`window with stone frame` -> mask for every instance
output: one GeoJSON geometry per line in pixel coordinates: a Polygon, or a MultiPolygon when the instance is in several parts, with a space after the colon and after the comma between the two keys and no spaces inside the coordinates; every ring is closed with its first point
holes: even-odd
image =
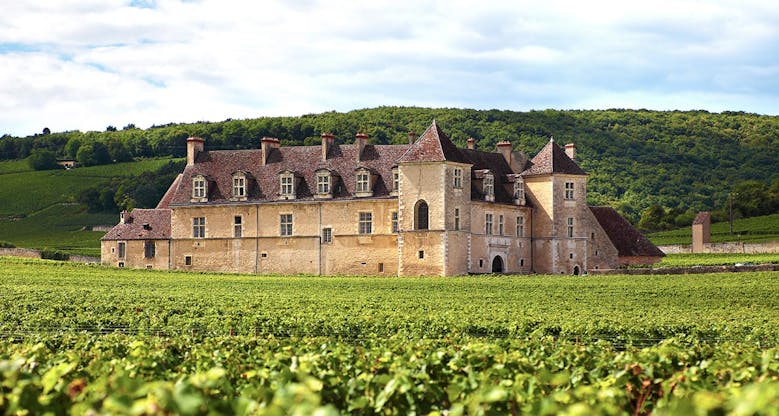
{"type": "Polygon", "coordinates": [[[322,195],[330,195],[332,190],[331,185],[331,174],[328,172],[320,172],[316,174],[317,184],[317,194],[322,195]]]}
{"type": "Polygon", "coordinates": [[[490,173],[486,173],[483,179],[483,189],[486,200],[490,201],[494,201],[494,176],[490,173]]]}
{"type": "Polygon", "coordinates": [[[242,220],[242,216],[234,216],[234,221],[233,225],[234,229],[234,238],[241,238],[242,236],[242,231],[243,227],[242,220]]]}
{"type": "Polygon", "coordinates": [[[295,198],[294,182],[295,178],[294,179],[294,174],[290,173],[282,173],[280,176],[280,196],[287,198],[295,198]]]}
{"type": "Polygon", "coordinates": [[[327,244],[333,243],[332,242],[332,229],[328,227],[322,229],[322,243],[327,244]]]}
{"type": "Polygon", "coordinates": [[[247,194],[246,189],[246,178],[245,174],[241,173],[237,173],[233,176],[232,193],[232,197],[238,199],[242,199],[246,198],[247,194]]]}
{"type": "Polygon", "coordinates": [[[293,214],[280,214],[280,236],[292,236],[293,230],[293,214]]]}
{"type": "Polygon", "coordinates": [[[453,173],[453,187],[456,189],[462,189],[463,185],[462,184],[462,180],[463,172],[462,168],[454,168],[453,173]]]}
{"type": "Polygon", "coordinates": [[[502,236],[504,233],[504,217],[503,215],[499,215],[498,220],[498,235],[502,236]]]}
{"type": "Polygon", "coordinates": [[[372,212],[360,212],[359,215],[359,231],[358,229],[359,234],[372,234],[372,212]]]}
{"type": "Polygon", "coordinates": [[[485,214],[485,234],[488,235],[492,235],[493,233],[493,215],[492,213],[489,213],[485,214]]]}
{"type": "Polygon", "coordinates": [[[574,234],[574,218],[572,217],[568,217],[567,220],[567,237],[569,238],[573,238],[574,234]]]}
{"type": "Polygon", "coordinates": [[[517,178],[514,183],[514,197],[517,203],[521,205],[524,204],[525,199],[525,195],[524,180],[517,178]]]}
{"type": "Polygon", "coordinates": [[[524,216],[520,216],[516,217],[516,236],[519,237],[524,237],[524,220],[525,220],[524,216]]]}
{"type": "Polygon", "coordinates": [[[399,171],[397,167],[392,169],[393,187],[391,193],[395,195],[396,195],[399,189],[399,182],[400,180],[399,171]]]}
{"type": "Polygon", "coordinates": [[[154,241],[145,241],[144,244],[144,258],[151,259],[149,258],[154,258],[156,254],[156,245],[154,241]]]}
{"type": "Polygon", "coordinates": [[[574,182],[565,182],[565,191],[564,196],[565,200],[573,200],[575,199],[574,186],[574,182]]]}
{"type": "Polygon", "coordinates": [[[120,259],[125,259],[126,255],[126,242],[118,242],[117,245],[117,252],[118,250],[117,257],[120,259]]]}
{"type": "Polygon", "coordinates": [[[362,170],[357,172],[356,177],[356,182],[355,193],[366,193],[371,192],[370,185],[370,172],[362,170]]]}
{"type": "Polygon", "coordinates": [[[460,210],[459,208],[455,208],[454,211],[454,230],[460,230],[460,210]]]}
{"type": "Polygon", "coordinates": [[[205,229],[206,221],[205,217],[193,217],[192,220],[193,238],[205,238],[205,229]]]}
{"type": "Polygon", "coordinates": [[[393,211],[392,213],[391,211],[391,227],[392,233],[398,233],[399,231],[399,220],[398,213],[397,211],[393,211]]]}
{"type": "Polygon", "coordinates": [[[205,199],[207,194],[207,181],[205,177],[201,175],[197,175],[193,177],[192,188],[192,199],[205,199]]]}

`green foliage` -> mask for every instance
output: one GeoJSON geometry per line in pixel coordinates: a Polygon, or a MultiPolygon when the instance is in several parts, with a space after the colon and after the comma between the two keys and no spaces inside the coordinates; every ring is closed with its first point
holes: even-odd
{"type": "Polygon", "coordinates": [[[733,190],[733,209],[742,217],[752,217],[771,214],[779,210],[779,193],[772,192],[772,188],[762,181],[753,180],[738,183],[733,190]]]}
{"type": "Polygon", "coordinates": [[[52,151],[45,149],[35,149],[30,155],[27,159],[29,164],[32,169],[37,170],[48,170],[60,168],[57,164],[56,154],[52,151]]]}
{"type": "Polygon", "coordinates": [[[396,279],[364,278],[262,277],[121,270],[37,260],[0,258],[0,291],[8,301],[0,304],[0,411],[5,414],[321,414],[447,414],[632,415],[645,414],[775,414],[779,400],[779,320],[774,292],[779,288],[779,273],[721,274],[687,276],[484,277],[396,279]]]}
{"type": "Polygon", "coordinates": [[[12,244],[8,242],[2,241],[0,241],[0,248],[15,248],[15,245],[12,244]]]}
{"type": "Polygon", "coordinates": [[[100,142],[90,142],[81,145],[78,149],[76,156],[76,159],[79,164],[84,167],[107,164],[111,162],[111,156],[106,145],[100,142]]]}
{"type": "Polygon", "coordinates": [[[57,260],[64,261],[69,260],[69,254],[58,250],[47,248],[45,248],[40,251],[41,257],[43,259],[57,260]]]}

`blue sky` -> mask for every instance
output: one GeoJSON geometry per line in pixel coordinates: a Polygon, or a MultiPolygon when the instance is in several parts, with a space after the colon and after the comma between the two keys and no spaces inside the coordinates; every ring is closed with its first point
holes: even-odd
{"type": "Polygon", "coordinates": [[[144,128],[154,124],[341,111],[386,105],[518,110],[636,108],[675,110],[743,111],[779,115],[779,8],[771,1],[487,1],[359,1],[85,0],[46,1],[34,0],[5,4],[0,19],[0,134],[27,135],[42,131],[95,130],[132,123],[144,128]]]}

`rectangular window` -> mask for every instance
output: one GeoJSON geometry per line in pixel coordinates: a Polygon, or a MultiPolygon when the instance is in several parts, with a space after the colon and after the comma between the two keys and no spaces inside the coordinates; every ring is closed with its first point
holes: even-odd
{"type": "Polygon", "coordinates": [[[280,214],[280,236],[291,236],[293,231],[293,218],[292,214],[280,214]]]}
{"type": "Polygon", "coordinates": [[[490,235],[494,234],[493,233],[493,214],[489,213],[485,215],[485,234],[490,235]]]}
{"type": "Polygon", "coordinates": [[[499,215],[498,231],[498,235],[501,235],[501,237],[504,233],[504,217],[503,215],[499,215]]]}
{"type": "Polygon", "coordinates": [[[379,273],[383,273],[384,271],[384,264],[382,263],[378,263],[378,271],[379,273]]]}
{"type": "Polygon", "coordinates": [[[372,234],[372,213],[368,212],[359,212],[359,234],[372,234]]]}
{"type": "Polygon", "coordinates": [[[399,231],[399,227],[398,212],[394,211],[391,214],[392,233],[398,233],[399,231]]]}
{"type": "Polygon", "coordinates": [[[234,216],[234,238],[241,238],[242,236],[242,217],[240,216],[234,216]]]}
{"type": "Polygon", "coordinates": [[[459,230],[460,228],[460,212],[459,208],[455,208],[454,213],[454,230],[459,230]]]}
{"type": "Polygon", "coordinates": [[[370,175],[367,173],[358,173],[356,177],[356,192],[369,192],[369,183],[370,175]]]}
{"type": "Polygon", "coordinates": [[[124,242],[119,242],[118,245],[118,258],[120,259],[124,259],[126,256],[126,243],[124,242]]]}
{"type": "Polygon", "coordinates": [[[397,192],[399,188],[399,173],[397,170],[393,170],[393,191],[397,192]]]}
{"type": "Polygon", "coordinates": [[[293,181],[294,177],[291,175],[285,175],[280,177],[280,194],[283,196],[293,196],[293,181]]]}
{"type": "Polygon", "coordinates": [[[323,228],[322,231],[322,242],[326,244],[328,244],[332,243],[332,229],[330,228],[323,228]]]}
{"type": "Polygon", "coordinates": [[[185,256],[185,265],[187,266],[191,266],[192,264],[192,256],[185,256]]]}
{"type": "Polygon", "coordinates": [[[201,177],[198,177],[193,180],[193,198],[204,198],[206,191],[206,183],[205,179],[201,177]]]}
{"type": "Polygon", "coordinates": [[[246,196],[245,179],[243,176],[237,176],[233,178],[233,197],[242,197],[246,196]]]}
{"type": "Polygon", "coordinates": [[[516,218],[516,236],[519,237],[523,237],[524,235],[524,218],[525,217],[521,216],[516,218]]]}
{"type": "Polygon", "coordinates": [[[152,241],[146,241],[144,244],[144,258],[154,258],[156,254],[156,246],[154,242],[152,241]]]}
{"type": "Polygon", "coordinates": [[[523,182],[519,179],[517,179],[514,185],[514,195],[515,199],[522,201],[525,197],[524,186],[524,182],[523,182]]]}
{"type": "Polygon", "coordinates": [[[565,200],[573,200],[574,198],[574,183],[572,182],[565,182],[565,200]]]}
{"type": "Polygon", "coordinates": [[[568,218],[567,219],[567,237],[572,238],[574,235],[574,218],[570,217],[568,218]]]}
{"type": "Polygon", "coordinates": [[[192,219],[193,229],[193,238],[205,238],[205,224],[206,222],[205,217],[195,217],[192,219]]]}
{"type": "Polygon", "coordinates": [[[317,178],[317,193],[320,194],[329,194],[330,192],[330,176],[328,175],[318,175],[317,178]]]}
{"type": "Polygon", "coordinates": [[[486,175],[484,178],[484,193],[486,196],[490,196],[494,195],[494,179],[492,175],[486,175]]]}
{"type": "Polygon", "coordinates": [[[453,185],[455,189],[461,189],[462,187],[462,169],[460,168],[455,168],[453,174],[453,185]]]}

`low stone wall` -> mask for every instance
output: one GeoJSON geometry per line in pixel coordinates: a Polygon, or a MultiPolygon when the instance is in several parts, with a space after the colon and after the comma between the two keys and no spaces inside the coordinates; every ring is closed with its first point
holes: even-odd
{"type": "MultiPolygon", "coordinates": [[[[704,253],[728,253],[751,254],[771,254],[779,253],[779,241],[772,241],[761,243],[745,243],[741,242],[721,243],[709,243],[704,245],[704,253]]],[[[666,254],[687,254],[692,253],[692,245],[666,245],[657,247],[666,254]]]]}
{"type": "Polygon", "coordinates": [[[0,248],[0,256],[9,256],[31,258],[36,258],[40,259],[41,255],[39,251],[30,249],[16,248],[0,248]]]}
{"type": "Polygon", "coordinates": [[[588,270],[589,275],[666,275],[689,274],[735,272],[777,271],[779,271],[779,265],[775,264],[763,264],[759,265],[747,265],[739,266],[733,265],[711,266],[675,267],[653,268],[619,269],[610,269],[588,270]]]}

